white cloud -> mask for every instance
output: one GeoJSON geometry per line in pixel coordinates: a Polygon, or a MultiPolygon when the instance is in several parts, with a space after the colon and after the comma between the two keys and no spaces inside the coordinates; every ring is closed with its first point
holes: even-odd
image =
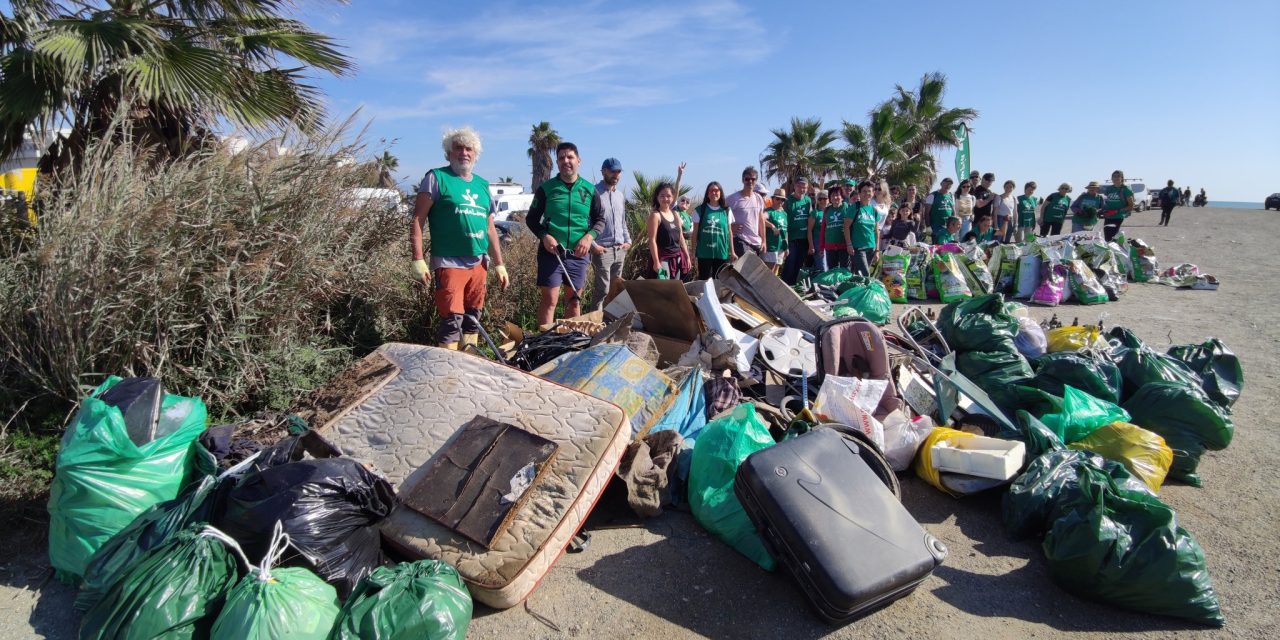
{"type": "Polygon", "coordinates": [[[722,86],[746,64],[760,60],[771,51],[762,21],[735,0],[698,0],[667,4],[618,7],[602,3],[566,12],[562,7],[538,8],[514,5],[503,10],[491,9],[472,20],[440,30],[413,23],[394,25],[362,47],[357,57],[363,65],[413,62],[419,71],[406,75],[405,90],[421,85],[426,94],[412,106],[369,105],[367,111],[378,118],[425,118],[503,108],[522,100],[556,98],[564,111],[592,116],[594,112],[683,102],[689,94],[688,86],[722,86]]]}

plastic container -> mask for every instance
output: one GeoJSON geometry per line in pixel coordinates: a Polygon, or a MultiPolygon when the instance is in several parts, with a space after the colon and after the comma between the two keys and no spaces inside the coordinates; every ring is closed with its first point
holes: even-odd
{"type": "Polygon", "coordinates": [[[932,446],[932,459],[935,468],[941,471],[999,480],[1008,480],[1016,476],[1022,466],[1025,455],[1025,446],[1022,442],[978,436],[973,437],[940,442],[932,446]]]}

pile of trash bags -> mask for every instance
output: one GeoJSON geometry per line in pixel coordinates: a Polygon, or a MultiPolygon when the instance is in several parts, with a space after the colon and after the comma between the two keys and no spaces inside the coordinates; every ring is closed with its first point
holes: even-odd
{"type": "Polygon", "coordinates": [[[64,436],[49,504],[52,521],[49,549],[60,579],[80,586],[74,608],[82,613],[81,638],[157,637],[165,635],[235,639],[397,637],[463,638],[471,618],[471,598],[455,569],[442,562],[426,561],[389,566],[377,527],[396,504],[389,483],[349,457],[309,458],[298,436],[289,437],[222,471],[197,439],[206,429],[206,411],[202,401],[164,393],[157,380],[110,378],[86,398],[64,436]]]}
{"type": "MultiPolygon", "coordinates": [[[[886,248],[871,279],[838,269],[807,277],[798,294],[750,254],[720,270],[715,280],[628,287],[589,317],[510,340],[493,357],[626,409],[634,436],[613,478],[623,508],[648,518],[670,508],[686,510],[710,533],[768,571],[779,564],[737,498],[734,478],[747,456],[815,429],[837,428],[864,443],[874,471],[900,500],[895,473],[912,469],[929,484],[953,496],[1005,489],[1004,522],[1014,536],[1040,538],[1055,581],[1076,594],[1129,608],[1219,625],[1224,622],[1198,546],[1156,494],[1168,480],[1200,485],[1198,464],[1204,452],[1224,449],[1232,440],[1231,410],[1245,384],[1239,359],[1218,339],[1157,351],[1123,327],[1040,325],[1014,297],[1097,302],[1122,294],[1127,282],[1159,279],[1153,251],[1143,243],[1070,236],[1019,245],[886,248]],[[929,297],[949,302],[936,319],[911,309],[890,328],[892,303],[929,297]]],[[[205,448],[206,410],[201,400],[164,393],[158,380],[112,378],[86,398],[63,439],[50,501],[50,557],[60,579],[81,586],[75,607],[84,614],[84,636],[104,638],[163,630],[210,637],[276,637],[283,629],[300,638],[464,637],[472,616],[471,596],[456,569],[441,561],[397,563],[384,552],[378,528],[397,503],[388,480],[340,452],[312,450],[302,434],[237,450],[252,454],[221,459],[205,448]]]]}

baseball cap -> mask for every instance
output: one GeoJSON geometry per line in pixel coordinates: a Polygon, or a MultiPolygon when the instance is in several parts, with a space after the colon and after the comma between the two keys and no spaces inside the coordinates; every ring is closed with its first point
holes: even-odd
{"type": "Polygon", "coordinates": [[[622,163],[616,158],[610,157],[603,162],[601,168],[602,170],[617,171],[622,171],[622,163]]]}

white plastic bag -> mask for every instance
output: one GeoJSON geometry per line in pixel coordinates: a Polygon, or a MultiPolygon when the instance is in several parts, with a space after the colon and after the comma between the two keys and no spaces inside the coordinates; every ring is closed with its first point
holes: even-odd
{"type": "Polygon", "coordinates": [[[896,410],[887,416],[883,424],[885,443],[883,454],[895,471],[904,471],[909,468],[920,446],[932,431],[935,426],[931,417],[926,415],[910,420],[900,411],[896,410]]]}
{"type": "Polygon", "coordinates": [[[853,427],[863,432],[883,451],[885,443],[884,426],[872,416],[888,387],[888,380],[864,380],[858,378],[828,375],[824,379],[813,408],[818,415],[828,420],[853,427]]]}
{"type": "Polygon", "coordinates": [[[1019,329],[1014,341],[1015,346],[1022,355],[1030,360],[1045,354],[1047,347],[1047,339],[1043,328],[1033,320],[1024,316],[1018,317],[1019,329]]]}
{"type": "Polygon", "coordinates": [[[1034,293],[1040,283],[1042,258],[1038,255],[1022,255],[1018,261],[1018,267],[1015,282],[1015,292],[1014,297],[1018,299],[1029,299],[1034,293]]]}

